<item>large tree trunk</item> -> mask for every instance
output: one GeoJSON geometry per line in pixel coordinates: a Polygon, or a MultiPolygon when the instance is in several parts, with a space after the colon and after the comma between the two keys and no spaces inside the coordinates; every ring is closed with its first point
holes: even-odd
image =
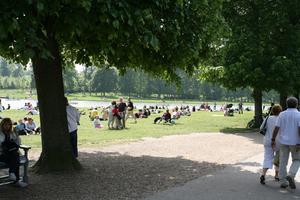
{"type": "Polygon", "coordinates": [[[42,137],[42,152],[39,159],[35,165],[34,170],[39,173],[43,173],[51,171],[72,170],[81,168],[79,163],[72,153],[71,149],[70,138],[67,127],[66,108],[64,101],[64,94],[61,59],[58,46],[58,45],[54,37],[48,36],[47,41],[47,48],[52,54],[53,58],[43,59],[39,55],[37,59],[32,59],[39,105],[42,137]]]}
{"type": "Polygon", "coordinates": [[[262,115],[262,91],[259,89],[254,88],[253,91],[253,96],[255,104],[255,123],[254,127],[259,127],[263,120],[262,115]]]}
{"type": "Polygon", "coordinates": [[[286,92],[280,92],[280,104],[283,110],[286,110],[287,107],[286,102],[287,96],[286,92]]]}

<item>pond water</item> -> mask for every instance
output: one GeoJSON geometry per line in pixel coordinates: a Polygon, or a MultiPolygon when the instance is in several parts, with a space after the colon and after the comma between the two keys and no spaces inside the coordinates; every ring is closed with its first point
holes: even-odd
{"type": "MultiPolygon", "coordinates": [[[[3,107],[7,108],[8,104],[10,104],[12,110],[13,109],[20,109],[24,107],[25,103],[26,103],[30,102],[35,108],[37,104],[37,100],[29,99],[7,99],[3,98],[1,99],[3,107]]],[[[133,102],[136,108],[141,108],[144,106],[148,106],[146,107],[152,106],[156,106],[160,107],[164,106],[170,108],[172,108],[176,106],[187,106],[193,107],[191,106],[196,106],[196,108],[199,108],[201,103],[188,104],[182,103],[176,102],[178,103],[166,103],[162,102],[156,103],[137,103],[133,102]]],[[[78,108],[85,108],[102,107],[106,107],[110,105],[110,102],[90,101],[86,101],[72,100],[74,101],[70,101],[70,104],[78,108]]],[[[223,106],[221,105],[216,105],[216,109],[219,110],[223,106]]],[[[252,111],[254,108],[254,106],[246,106],[249,107],[252,111]]],[[[238,104],[234,104],[233,108],[237,108],[238,104]]],[[[213,105],[209,105],[212,107],[213,109],[213,105]]]]}
{"type": "MultiPolygon", "coordinates": [[[[20,109],[24,107],[25,103],[30,103],[34,106],[32,107],[36,107],[37,103],[37,100],[29,99],[7,99],[3,98],[1,99],[3,107],[7,108],[8,104],[10,104],[12,110],[13,109],[20,109]]],[[[106,107],[110,105],[110,102],[92,101],[87,101],[73,100],[69,102],[71,103],[70,104],[78,108],[85,108],[102,107],[106,107]]],[[[148,106],[146,107],[152,106],[156,106],[156,105],[160,107],[165,106],[172,107],[184,105],[189,105],[187,104],[172,104],[166,103],[160,102],[162,103],[134,103],[134,104],[137,108],[141,108],[144,106],[148,106]]],[[[193,104],[188,104],[191,105],[193,104]]]]}

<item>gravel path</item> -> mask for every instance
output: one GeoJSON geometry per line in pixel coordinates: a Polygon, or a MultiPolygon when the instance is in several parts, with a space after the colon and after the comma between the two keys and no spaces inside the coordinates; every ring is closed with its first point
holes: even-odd
{"type": "MultiPolygon", "coordinates": [[[[80,173],[75,174],[71,173],[44,175],[40,176],[35,174],[30,174],[30,186],[25,189],[21,189],[10,186],[4,186],[0,187],[0,199],[14,200],[16,199],[29,200],[33,199],[46,200],[60,199],[77,200],[101,199],[106,200],[140,199],[156,192],[164,190],[171,187],[182,185],[189,181],[204,175],[212,174],[226,166],[239,162],[262,151],[261,136],[255,133],[241,134],[199,133],[193,133],[195,134],[170,136],[159,138],[145,138],[138,142],[111,146],[99,149],[91,149],[87,148],[81,149],[79,159],[84,168],[80,173]]],[[[31,152],[31,158],[36,159],[39,152],[31,152]]]]}

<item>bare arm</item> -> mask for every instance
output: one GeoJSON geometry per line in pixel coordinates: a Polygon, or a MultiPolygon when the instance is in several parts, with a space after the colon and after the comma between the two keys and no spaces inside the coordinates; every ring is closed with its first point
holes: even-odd
{"type": "MultiPolygon", "coordinates": [[[[272,141],[276,141],[275,140],[278,134],[280,127],[278,127],[276,126],[273,131],[272,140],[272,141]]],[[[299,128],[300,128],[300,127],[299,126],[299,128]]],[[[300,132],[300,129],[299,130],[300,132]]]]}
{"type": "Polygon", "coordinates": [[[276,126],[273,131],[272,140],[272,146],[274,149],[276,144],[275,141],[279,131],[280,127],[276,126]]]}

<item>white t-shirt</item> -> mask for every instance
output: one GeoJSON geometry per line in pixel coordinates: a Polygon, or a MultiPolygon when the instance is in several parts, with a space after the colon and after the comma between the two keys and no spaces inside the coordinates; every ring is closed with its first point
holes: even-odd
{"type": "MultiPolygon", "coordinates": [[[[268,117],[266,126],[267,130],[266,128],[266,133],[263,140],[263,144],[266,146],[271,146],[271,143],[273,132],[274,129],[278,118],[278,116],[273,116],[273,115],[268,117]]],[[[276,146],[279,147],[278,135],[277,134],[276,141],[276,146]]],[[[266,118],[263,123],[261,125],[260,129],[262,129],[266,121],[266,118]]]]}
{"type": "Polygon", "coordinates": [[[101,123],[100,119],[95,118],[93,122],[95,127],[98,125],[101,125],[101,123]]]}
{"type": "Polygon", "coordinates": [[[300,144],[300,138],[298,132],[298,128],[300,125],[300,112],[295,108],[288,108],[287,110],[280,113],[277,121],[276,124],[277,127],[280,127],[279,131],[279,142],[280,144],[289,145],[293,145],[300,144]]]}
{"type": "Polygon", "coordinates": [[[79,122],[80,116],[80,115],[76,108],[70,105],[69,105],[67,106],[66,107],[67,116],[68,124],[68,128],[69,132],[73,132],[73,131],[77,130],[77,126],[79,122]]]}

